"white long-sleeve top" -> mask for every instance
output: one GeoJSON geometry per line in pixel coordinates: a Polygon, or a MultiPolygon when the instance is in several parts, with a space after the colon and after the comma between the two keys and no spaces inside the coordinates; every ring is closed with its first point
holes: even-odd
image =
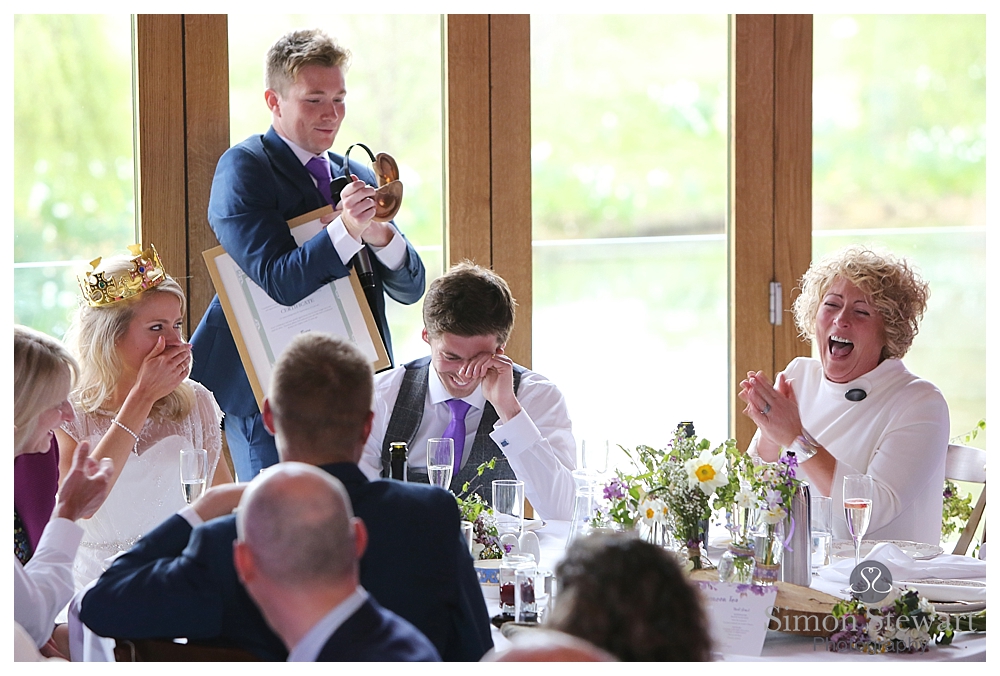
{"type": "MultiPolygon", "coordinates": [[[[869,373],[847,383],[839,384],[825,379],[820,361],[809,358],[795,358],[784,371],[795,393],[803,426],[837,461],[830,495],[834,500],[834,539],[850,539],[843,508],[838,508],[843,497],[843,477],[848,474],[869,474],[874,478],[873,516],[864,539],[898,539],[936,544],[940,541],[945,460],[949,436],[949,411],[943,395],[933,384],[910,373],[899,359],[886,359],[869,373]],[[856,388],[864,389],[868,396],[859,402],[846,400],[846,391],[856,388]]],[[[758,430],[748,450],[754,452],[760,434],[758,430]]]]}
{"type": "MultiPolygon", "coordinates": [[[[490,435],[508,461],[516,477],[525,482],[525,496],[544,519],[571,520],[574,504],[576,486],[571,473],[575,467],[576,445],[572,432],[572,425],[564,397],[556,385],[538,373],[526,369],[521,376],[517,397],[523,411],[504,424],[499,419],[490,435]]],[[[382,466],[381,458],[384,435],[400,389],[405,368],[398,367],[376,376],[375,382],[373,426],[359,466],[370,479],[378,479],[382,466]]],[[[408,464],[412,467],[426,466],[426,439],[441,436],[451,419],[451,413],[446,401],[451,398],[433,367],[429,371],[423,417],[412,443],[408,464]]],[[[480,387],[463,399],[472,405],[466,416],[466,449],[471,449],[481,420],[486,401],[480,387]]]]}
{"type": "Polygon", "coordinates": [[[83,529],[72,521],[64,518],[53,518],[45,527],[32,557],[24,567],[15,555],[14,576],[14,601],[15,621],[25,629],[40,649],[51,637],[56,616],[70,600],[74,593],[73,562],[83,535],[83,529]]]}

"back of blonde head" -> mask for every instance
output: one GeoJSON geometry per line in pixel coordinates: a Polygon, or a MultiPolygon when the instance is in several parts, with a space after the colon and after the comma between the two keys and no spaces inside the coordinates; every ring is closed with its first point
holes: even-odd
{"type": "MultiPolygon", "coordinates": [[[[183,290],[173,278],[168,276],[160,284],[134,297],[101,307],[92,307],[83,302],[75,314],[66,336],[66,343],[78,362],[80,374],[74,393],[74,399],[85,412],[93,412],[106,406],[115,393],[118,382],[126,372],[116,344],[125,336],[137,306],[154,294],[167,293],[176,297],[180,303],[182,316],[186,310],[186,301],[183,290]]],[[[194,404],[194,393],[189,383],[184,382],[170,394],[156,402],[151,410],[150,417],[156,419],[181,420],[190,413],[194,404]]],[[[103,260],[97,271],[112,273],[127,269],[131,260],[128,256],[115,256],[103,260]]]]}
{"type": "Polygon", "coordinates": [[[31,437],[40,414],[47,406],[51,406],[54,397],[52,389],[61,375],[68,375],[71,383],[78,373],[77,363],[63,345],[56,339],[28,327],[15,324],[14,331],[14,419],[15,431],[14,440],[15,454],[19,451],[25,440],[31,437]]]}

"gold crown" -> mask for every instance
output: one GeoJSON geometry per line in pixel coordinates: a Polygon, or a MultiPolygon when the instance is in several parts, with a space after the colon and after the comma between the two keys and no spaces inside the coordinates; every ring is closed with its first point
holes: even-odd
{"type": "Polygon", "coordinates": [[[91,271],[78,275],[78,281],[85,300],[93,307],[104,306],[139,295],[144,291],[161,284],[167,277],[154,246],[150,244],[148,248],[143,251],[140,244],[135,244],[128,247],[133,256],[127,269],[112,273],[95,271],[103,258],[99,257],[91,262],[91,271]]]}

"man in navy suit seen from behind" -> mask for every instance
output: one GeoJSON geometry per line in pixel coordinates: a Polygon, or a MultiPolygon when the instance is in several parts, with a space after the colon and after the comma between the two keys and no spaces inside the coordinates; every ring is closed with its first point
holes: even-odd
{"type": "MultiPolygon", "coordinates": [[[[387,480],[369,481],[357,465],[372,424],[373,374],[364,353],[345,339],[312,331],[295,337],[275,364],[263,412],[264,422],[274,432],[281,460],[312,464],[337,478],[347,489],[355,514],[367,525],[368,544],[360,563],[360,583],[380,605],[409,621],[431,641],[444,661],[478,661],[492,646],[489,617],[466,541],[461,536],[459,511],[453,494],[435,486],[387,480]]],[[[233,511],[246,484],[217,486],[145,535],[133,548],[117,558],[82,599],[80,619],[100,636],[133,639],[185,637],[192,643],[240,648],[268,660],[285,660],[288,653],[282,641],[272,632],[239,581],[232,561],[236,527],[233,511]]]]}
{"type": "Polygon", "coordinates": [[[289,651],[288,662],[342,661],[355,662],[392,662],[441,661],[433,645],[410,623],[379,605],[359,583],[359,561],[368,540],[363,521],[353,516],[348,495],[342,484],[326,472],[305,463],[285,462],[250,483],[239,504],[236,521],[238,539],[234,547],[234,565],[244,587],[289,651]]]}
{"type": "MultiPolygon", "coordinates": [[[[330,152],[346,113],[346,69],[351,55],[321,30],[295,30],[279,38],[267,53],[264,98],[273,118],[269,131],[252,136],[226,151],[217,165],[210,196],[208,220],[220,243],[244,273],[275,301],[286,306],[294,305],[330,282],[347,276],[363,258],[371,269],[374,287],[365,293],[391,361],[393,352],[385,311],[385,294],[403,304],[417,303],[425,289],[425,269],[417,253],[392,222],[375,222],[375,175],[365,166],[351,162],[351,181],[338,196],[330,194],[330,178],[344,176],[343,157],[330,152]],[[337,211],[321,218],[327,227],[300,247],[294,241],[286,222],[332,203],[337,211]]],[[[225,414],[225,432],[239,481],[247,481],[278,460],[273,438],[263,428],[260,412],[217,295],[192,336],[193,362],[192,378],[209,387],[225,414]]]]}

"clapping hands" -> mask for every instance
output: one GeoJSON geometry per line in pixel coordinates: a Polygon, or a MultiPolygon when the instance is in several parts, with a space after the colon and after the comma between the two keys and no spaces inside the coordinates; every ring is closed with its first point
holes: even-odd
{"type": "Polygon", "coordinates": [[[781,373],[774,385],[763,371],[751,372],[740,384],[741,389],[738,395],[747,405],[742,412],[754,421],[761,433],[761,438],[758,443],[757,452],[764,461],[773,462],[778,459],[782,447],[788,447],[801,432],[802,428],[798,405],[791,383],[781,373]]]}

